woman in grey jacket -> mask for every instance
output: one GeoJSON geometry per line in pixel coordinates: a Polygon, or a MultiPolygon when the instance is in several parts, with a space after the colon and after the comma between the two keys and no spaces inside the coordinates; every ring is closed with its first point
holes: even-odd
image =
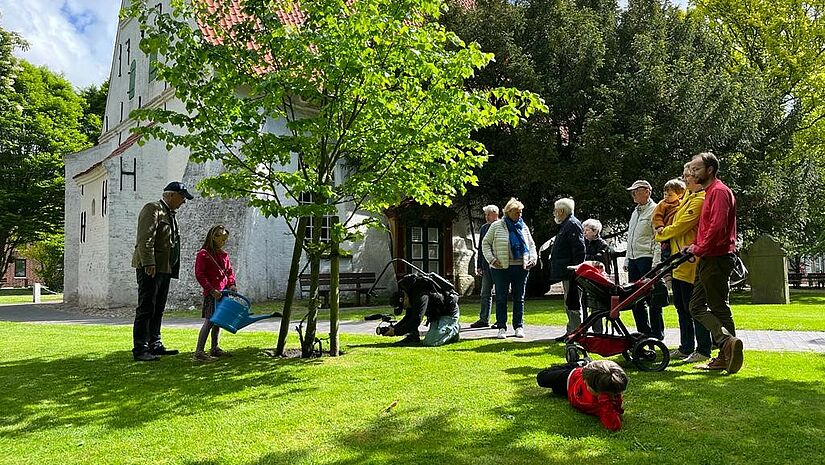
{"type": "Polygon", "coordinates": [[[528,273],[537,260],[536,246],[529,230],[521,217],[524,205],[512,197],[504,208],[504,218],[492,223],[482,242],[482,251],[491,268],[491,273],[496,292],[496,325],[499,339],[505,339],[507,326],[507,301],[511,290],[513,297],[513,326],[515,330],[515,337],[524,338],[523,319],[525,290],[528,273]]]}

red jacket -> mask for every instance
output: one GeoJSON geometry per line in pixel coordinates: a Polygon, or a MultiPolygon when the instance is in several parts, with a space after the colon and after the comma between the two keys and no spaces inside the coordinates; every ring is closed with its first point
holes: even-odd
{"type": "Polygon", "coordinates": [[[735,199],[731,190],[716,178],[705,190],[706,194],[698,226],[697,236],[694,242],[693,253],[700,257],[710,256],[711,257],[722,256],[735,252],[736,232],[736,212],[735,199]]]}
{"type": "Polygon", "coordinates": [[[212,290],[220,291],[236,284],[235,277],[229,258],[228,253],[223,250],[217,251],[215,255],[211,255],[206,249],[200,249],[197,254],[194,269],[196,279],[202,287],[204,296],[208,295],[212,290]]]}
{"type": "Polygon", "coordinates": [[[573,407],[587,414],[598,416],[602,424],[611,431],[615,431],[621,429],[621,416],[624,412],[622,405],[622,394],[616,394],[611,398],[609,394],[602,393],[597,396],[593,395],[587,388],[587,386],[582,376],[582,368],[580,367],[573,370],[568,378],[568,398],[573,407]]]}

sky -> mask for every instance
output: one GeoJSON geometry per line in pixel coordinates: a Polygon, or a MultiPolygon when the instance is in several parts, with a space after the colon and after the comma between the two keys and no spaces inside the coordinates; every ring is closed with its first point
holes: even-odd
{"type": "MultiPolygon", "coordinates": [[[[0,0],[0,24],[4,29],[17,32],[28,41],[30,48],[26,51],[18,51],[16,55],[36,65],[44,65],[54,72],[63,74],[76,88],[85,88],[92,84],[99,85],[107,79],[111,68],[120,1],[115,0],[0,0]]],[[[684,8],[688,0],[671,0],[684,8]]],[[[619,0],[619,4],[624,7],[627,0],[619,0]]]]}
{"type": "Polygon", "coordinates": [[[112,60],[120,0],[0,0],[0,24],[4,29],[18,32],[29,44],[30,48],[26,51],[18,51],[15,55],[37,65],[44,65],[54,72],[61,73],[77,88],[84,88],[92,84],[99,85],[108,78],[112,60]]]}

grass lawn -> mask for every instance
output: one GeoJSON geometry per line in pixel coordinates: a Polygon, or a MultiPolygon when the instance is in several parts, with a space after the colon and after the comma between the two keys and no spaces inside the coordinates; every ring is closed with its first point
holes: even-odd
{"type": "MultiPolygon", "coordinates": [[[[561,346],[493,340],[464,341],[443,348],[407,348],[387,346],[379,337],[344,335],[347,354],[339,358],[274,360],[261,355],[261,348],[272,346],[274,334],[249,332],[225,336],[222,345],[236,356],[207,365],[193,364],[190,352],[147,364],[130,361],[131,327],[119,327],[0,323],[0,464],[251,464],[568,464],[572,463],[683,464],[820,464],[825,446],[825,356],[819,354],[747,352],[744,369],[738,374],[700,373],[676,364],[661,373],[641,373],[630,368],[623,429],[613,434],[602,428],[597,419],[575,412],[565,400],[535,386],[535,373],[543,367],[562,360],[561,346]],[[381,412],[396,399],[399,403],[387,414],[381,412]]],[[[168,330],[164,334],[168,347],[191,348],[196,338],[195,330],[168,330]]]]}
{"type": "MultiPolygon", "coordinates": [[[[791,290],[791,303],[787,305],[750,305],[750,294],[732,294],[732,308],[737,328],[742,329],[817,331],[825,331],[825,291],[791,290]]],[[[565,326],[567,321],[561,296],[539,299],[529,299],[525,305],[525,325],[546,325],[565,326]]],[[[341,308],[341,320],[360,320],[366,315],[378,312],[392,312],[388,305],[371,307],[341,308]]],[[[465,323],[474,322],[478,317],[480,302],[477,297],[461,298],[461,321],[465,323]]],[[[678,328],[678,320],[675,307],[671,306],[664,308],[665,324],[667,328],[678,328]]],[[[283,302],[268,302],[255,305],[254,310],[260,314],[283,308],[283,302]]],[[[305,314],[306,306],[304,302],[298,301],[294,314],[299,318],[305,314]]],[[[629,325],[634,325],[632,313],[628,311],[621,314],[624,322],[629,325]]],[[[320,311],[320,317],[328,320],[328,311],[320,311]]]]}
{"type": "MultiPolygon", "coordinates": [[[[26,295],[0,295],[0,304],[7,304],[30,303],[32,302],[33,298],[31,294],[26,295]]],[[[59,294],[41,294],[41,301],[46,302],[54,302],[63,300],[63,294],[61,293],[59,294]]]]}

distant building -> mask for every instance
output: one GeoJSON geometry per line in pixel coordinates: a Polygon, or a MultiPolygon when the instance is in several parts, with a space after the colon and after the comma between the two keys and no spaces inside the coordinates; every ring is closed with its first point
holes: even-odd
{"type": "Polygon", "coordinates": [[[13,252],[12,258],[7,269],[5,274],[0,279],[0,288],[19,287],[28,287],[35,283],[44,283],[36,274],[35,271],[39,264],[37,261],[23,257],[20,253],[13,252]]]}

